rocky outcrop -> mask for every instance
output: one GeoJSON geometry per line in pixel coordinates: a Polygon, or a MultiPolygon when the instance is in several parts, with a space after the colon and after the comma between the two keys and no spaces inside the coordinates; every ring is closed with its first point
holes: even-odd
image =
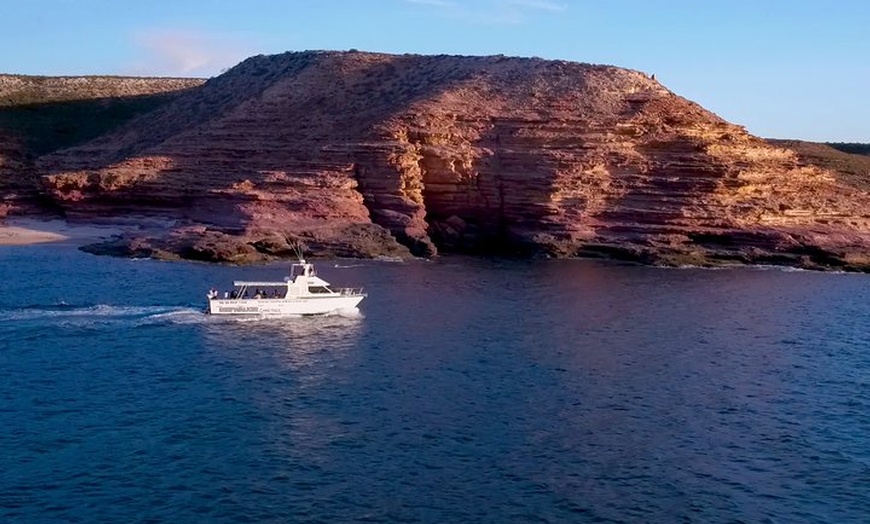
{"type": "Polygon", "coordinates": [[[45,193],[70,216],[147,216],[174,220],[175,228],[164,237],[122,239],[105,248],[239,262],[285,255],[297,240],[353,256],[411,253],[426,256],[442,251],[556,256],[606,256],[664,264],[774,263],[816,267],[870,268],[870,194],[837,178],[836,172],[808,164],[790,149],[773,146],[677,95],[643,73],[614,67],[523,58],[390,55],[350,52],[309,52],[252,57],[228,72],[91,142],[44,156],[37,163],[45,193]]]}

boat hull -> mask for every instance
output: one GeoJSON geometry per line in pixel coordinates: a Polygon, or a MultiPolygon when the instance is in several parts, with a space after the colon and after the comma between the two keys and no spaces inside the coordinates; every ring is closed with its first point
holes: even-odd
{"type": "Polygon", "coordinates": [[[262,299],[211,299],[208,303],[208,314],[224,316],[293,316],[322,315],[335,312],[355,309],[366,295],[341,295],[343,296],[311,297],[288,299],[276,299],[272,298],[262,299]]]}

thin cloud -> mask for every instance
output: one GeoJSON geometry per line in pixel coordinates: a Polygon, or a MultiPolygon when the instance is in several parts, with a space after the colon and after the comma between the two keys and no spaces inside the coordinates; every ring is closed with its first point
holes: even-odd
{"type": "Polygon", "coordinates": [[[134,74],[141,75],[168,76],[188,76],[199,77],[216,75],[222,70],[232,66],[254,53],[246,50],[246,46],[230,38],[220,37],[196,31],[182,30],[152,29],[133,35],[134,43],[138,49],[139,55],[130,68],[134,74]]]}

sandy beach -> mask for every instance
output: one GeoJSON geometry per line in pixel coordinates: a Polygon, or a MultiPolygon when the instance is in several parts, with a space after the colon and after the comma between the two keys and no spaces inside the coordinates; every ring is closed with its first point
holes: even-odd
{"type": "Polygon", "coordinates": [[[0,221],[0,246],[9,245],[27,245],[45,243],[72,242],[85,244],[90,241],[94,241],[120,233],[122,229],[116,226],[88,224],[72,224],[64,220],[57,219],[51,220],[44,220],[20,218],[0,221]]]}

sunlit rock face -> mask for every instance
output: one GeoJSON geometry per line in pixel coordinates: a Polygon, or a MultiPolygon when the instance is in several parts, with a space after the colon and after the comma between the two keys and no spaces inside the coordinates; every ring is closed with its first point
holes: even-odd
{"type": "Polygon", "coordinates": [[[614,67],[527,58],[393,55],[352,52],[307,52],[255,57],[94,141],[39,158],[35,165],[45,194],[71,217],[146,217],[172,225],[162,236],[121,239],[109,251],[165,254],[210,260],[248,261],[290,254],[299,240],[315,252],[352,256],[434,255],[439,252],[500,253],[534,256],[604,256],[662,264],[770,263],[818,267],[862,268],[870,262],[870,195],[839,180],[834,172],[801,163],[792,150],[774,147],[673,93],[644,73],[614,67]]]}

